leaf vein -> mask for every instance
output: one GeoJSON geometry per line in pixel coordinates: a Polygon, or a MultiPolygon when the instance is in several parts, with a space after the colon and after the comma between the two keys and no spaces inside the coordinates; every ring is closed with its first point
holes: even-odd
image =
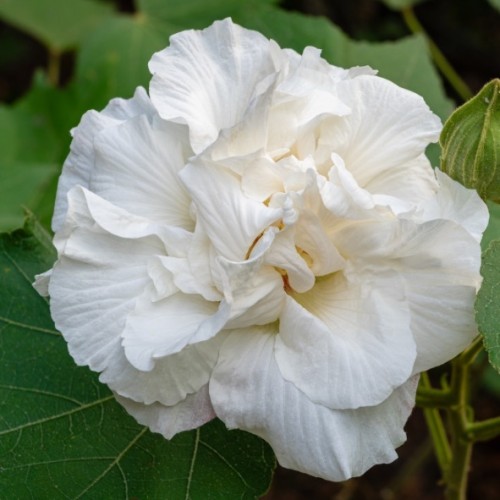
{"type": "Polygon", "coordinates": [[[199,427],[196,431],[195,440],[192,459],[191,460],[190,467],[187,480],[185,500],[189,500],[189,496],[192,479],[193,476],[195,463],[198,451],[198,447],[200,440],[200,430],[199,427]]]}
{"type": "Polygon", "coordinates": [[[31,422],[26,423],[10,429],[6,429],[0,432],[0,436],[21,430],[38,425],[61,418],[71,415],[78,412],[92,407],[103,403],[113,399],[114,398],[112,395],[106,397],[78,407],[59,414],[54,415],[31,422]]]}
{"type": "Polygon", "coordinates": [[[87,486],[79,495],[75,497],[75,500],[82,497],[86,493],[94,486],[116,465],[117,465],[121,474],[124,479],[125,490],[127,494],[124,498],[128,498],[128,484],[123,474],[123,470],[119,465],[120,461],[125,455],[144,434],[148,429],[146,426],[137,435],[114,459],[108,467],[87,486]]]}
{"type": "Polygon", "coordinates": [[[251,488],[250,486],[245,479],[237,469],[222,455],[214,448],[207,443],[201,440],[200,439],[200,444],[202,445],[209,450],[214,454],[224,463],[232,470],[233,470],[238,477],[239,477],[242,482],[247,488],[251,488]]]}
{"type": "Polygon", "coordinates": [[[12,326],[15,326],[27,329],[44,333],[48,333],[52,335],[55,335],[60,336],[61,334],[56,330],[49,329],[32,325],[31,325],[6,318],[2,316],[0,316],[0,321],[12,326]]]}
{"type": "Polygon", "coordinates": [[[0,389],[15,390],[25,392],[30,392],[36,394],[44,395],[53,397],[71,402],[79,406],[83,405],[84,403],[80,401],[70,397],[60,394],[42,390],[31,388],[21,387],[8,385],[4,385],[0,384],[0,389]]]}

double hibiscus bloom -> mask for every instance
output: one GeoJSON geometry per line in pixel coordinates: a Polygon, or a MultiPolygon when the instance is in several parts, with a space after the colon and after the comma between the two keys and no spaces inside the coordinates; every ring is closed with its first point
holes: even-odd
{"type": "Polygon", "coordinates": [[[342,480],[397,457],[394,450],[405,440],[404,426],[413,406],[419,373],[453,358],[476,336],[472,307],[480,279],[480,238],[488,219],[487,209],[477,195],[432,168],[423,152],[429,143],[437,141],[442,124],[419,96],[379,77],[367,66],[346,70],[329,65],[315,48],[306,48],[302,56],[225,19],[202,31],[186,31],[173,36],[169,47],[153,56],[149,66],[153,75],[148,95],[141,87],[130,100],[114,99],[102,112],[88,111],[73,133],[73,143],[60,180],[53,222],[58,258],[52,270],[37,278],[37,289],[50,295],[51,313],[77,364],[90,366],[114,392],[119,402],[140,422],[168,438],[218,417],[229,427],[250,431],[270,442],[281,465],[332,480],[342,480]]]}

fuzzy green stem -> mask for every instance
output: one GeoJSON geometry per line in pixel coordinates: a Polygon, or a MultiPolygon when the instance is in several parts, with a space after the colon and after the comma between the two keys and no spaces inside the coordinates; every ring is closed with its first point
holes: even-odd
{"type": "Polygon", "coordinates": [[[492,439],[496,437],[500,436],[500,417],[495,417],[479,422],[475,422],[468,425],[467,430],[467,434],[470,440],[477,441],[484,441],[492,439]]]}
{"type": "Polygon", "coordinates": [[[428,44],[431,55],[436,65],[460,97],[465,101],[473,97],[473,94],[467,85],[454,69],[436,44],[432,40],[423,27],[416,16],[412,7],[404,7],[401,11],[404,20],[411,32],[418,34],[422,34],[426,39],[428,44]]]}
{"type": "Polygon", "coordinates": [[[469,370],[470,362],[474,359],[476,347],[475,343],[453,362],[452,385],[452,390],[456,397],[456,405],[449,408],[450,430],[452,441],[450,466],[445,476],[446,488],[446,498],[449,500],[465,500],[466,496],[469,467],[471,456],[473,443],[467,434],[468,418],[467,414],[469,395],[469,370]]]}
{"type": "MultiPolygon", "coordinates": [[[[437,408],[425,407],[423,409],[425,419],[431,436],[434,449],[438,463],[444,477],[445,476],[451,459],[451,450],[441,416],[437,408]]],[[[427,373],[422,373],[419,388],[419,393],[423,391],[434,392],[443,392],[433,389],[432,389],[429,378],[427,373]]]]}

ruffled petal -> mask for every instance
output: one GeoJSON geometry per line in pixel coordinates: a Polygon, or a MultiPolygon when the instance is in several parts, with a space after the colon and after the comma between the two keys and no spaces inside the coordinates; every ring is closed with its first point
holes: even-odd
{"type": "Polygon", "coordinates": [[[217,254],[229,260],[236,261],[244,261],[254,242],[266,228],[282,216],[282,210],[278,208],[270,208],[259,202],[249,198],[242,193],[240,177],[227,169],[209,161],[197,160],[189,164],[179,173],[192,198],[197,210],[197,220],[201,223],[217,254]]]}
{"type": "Polygon", "coordinates": [[[118,394],[139,403],[150,404],[157,402],[163,405],[170,406],[181,402],[190,394],[194,394],[204,385],[208,383],[211,374],[217,360],[220,346],[225,337],[225,333],[224,332],[207,341],[191,345],[179,352],[157,360],[152,370],[147,372],[138,370],[130,364],[121,345],[110,356],[107,368],[100,374],[100,380],[118,394]]]}
{"type": "Polygon", "coordinates": [[[117,400],[127,411],[131,415],[141,424],[147,426],[151,431],[162,434],[165,438],[170,439],[176,434],[185,431],[194,429],[208,422],[216,417],[209,397],[208,384],[205,385],[195,393],[189,395],[183,400],[172,406],[167,406],[160,403],[153,403],[148,405],[142,404],[115,394],[117,400]]]}
{"type": "Polygon", "coordinates": [[[154,368],[156,360],[178,352],[188,345],[204,341],[213,337],[223,328],[229,316],[229,309],[227,305],[207,301],[199,295],[189,295],[179,292],[165,299],[153,302],[149,294],[145,294],[138,300],[134,311],[129,314],[122,336],[122,343],[128,360],[136,368],[142,371],[150,371],[154,368]]]}
{"type": "Polygon", "coordinates": [[[189,125],[192,148],[197,154],[212,143],[218,136],[221,130],[234,125],[241,120],[252,99],[266,91],[273,80],[281,52],[275,43],[267,39],[257,32],[246,30],[226,19],[215,23],[205,30],[199,31],[187,30],[171,37],[169,47],[153,56],[148,66],[153,76],[150,86],[151,99],[162,118],[189,125]]]}
{"type": "Polygon", "coordinates": [[[402,429],[413,407],[417,381],[415,377],[396,390],[381,405],[353,410],[331,410],[312,401],[291,383],[283,379],[273,355],[274,337],[272,328],[261,327],[231,333],[221,348],[220,356],[210,382],[210,396],[217,416],[223,420],[229,428],[238,428],[254,433],[270,443],[281,465],[332,481],[342,481],[362,474],[374,464],[392,462],[397,456],[394,449],[403,443],[407,437],[402,429]]]}
{"type": "Polygon", "coordinates": [[[84,114],[79,125],[71,131],[73,138],[71,145],[71,151],[64,164],[62,173],[59,179],[56,201],[52,223],[52,228],[54,232],[58,231],[62,226],[67,210],[67,194],[70,189],[78,185],[88,188],[91,174],[95,164],[95,153],[93,143],[96,135],[103,130],[121,123],[135,116],[142,115],[152,116],[155,111],[144,88],[138,87],[133,97],[127,100],[121,99],[113,99],[101,113],[93,110],[84,114]]]}
{"type": "Polygon", "coordinates": [[[57,327],[63,334],[68,343],[70,353],[79,365],[87,365],[93,370],[101,373],[100,379],[121,395],[142,402],[151,403],[157,401],[167,404],[175,404],[207,383],[212,368],[217,358],[217,344],[203,343],[170,358],[168,363],[159,361],[152,372],[147,373],[136,370],[126,359],[121,343],[121,336],[126,324],[127,316],[133,312],[140,297],[150,288],[155,289],[149,275],[151,258],[166,253],[163,239],[154,232],[157,227],[129,214],[77,186],[69,192],[69,206],[65,224],[55,239],[60,255],[53,269],[49,284],[49,292],[51,299],[51,313],[57,327]]]}
{"type": "Polygon", "coordinates": [[[470,343],[476,334],[473,309],[475,294],[481,283],[480,268],[480,247],[472,235],[452,221],[439,219],[419,224],[410,220],[399,220],[352,224],[337,233],[336,241],[342,252],[349,254],[355,263],[356,272],[362,274],[377,268],[382,272],[397,272],[404,284],[404,291],[411,316],[411,330],[416,343],[417,357],[413,371],[417,373],[441,364],[454,357],[470,343]]]}
{"type": "Polygon", "coordinates": [[[262,259],[256,259],[244,262],[232,262],[222,259],[218,259],[221,271],[222,285],[226,302],[230,309],[230,316],[226,328],[242,328],[253,325],[260,325],[277,321],[284,303],[285,295],[283,283],[281,275],[269,266],[262,266],[262,259]]]}
{"type": "Polygon", "coordinates": [[[95,201],[95,208],[104,218],[103,207],[99,205],[99,198],[76,186],[70,191],[68,212],[64,228],[56,235],[55,242],[59,252],[59,258],[54,267],[49,285],[51,300],[51,312],[57,328],[62,332],[68,342],[70,352],[78,364],[89,365],[94,371],[101,371],[105,368],[109,352],[117,343],[127,315],[135,306],[136,301],[150,281],[147,270],[148,259],[153,255],[165,252],[165,248],[160,238],[139,221],[124,218],[120,227],[121,236],[113,234],[97,224],[89,206],[95,201]],[[128,228],[131,238],[123,237],[128,228]]]}
{"type": "Polygon", "coordinates": [[[187,130],[175,125],[166,123],[157,117],[153,119],[145,115],[140,115],[114,127],[110,127],[100,132],[94,139],[95,165],[90,178],[90,189],[98,195],[130,212],[164,224],[183,227],[189,230],[193,230],[194,222],[190,213],[190,198],[178,176],[179,172],[185,164],[188,153],[184,151],[187,147],[187,130]]]}
{"type": "Polygon", "coordinates": [[[275,350],[277,363],[284,378],[291,382],[314,402],[333,409],[351,409],[379,404],[389,396],[394,389],[406,381],[411,374],[416,355],[416,347],[410,328],[410,317],[401,281],[395,274],[378,276],[369,274],[357,277],[358,282],[349,282],[339,273],[331,277],[318,281],[313,289],[306,293],[288,297],[280,319],[279,335],[276,340],[275,350]]]}
{"type": "Polygon", "coordinates": [[[397,171],[403,178],[407,175],[406,164],[423,154],[428,144],[437,141],[441,128],[440,119],[432,113],[421,97],[379,77],[362,75],[354,79],[339,83],[337,87],[339,96],[352,109],[350,114],[330,122],[322,128],[322,132],[317,146],[336,153],[342,157],[348,169],[353,175],[361,187],[366,187],[379,176],[390,170],[394,176],[397,171]]]}
{"type": "Polygon", "coordinates": [[[487,205],[483,202],[475,190],[466,188],[462,185],[452,179],[446,174],[436,168],[435,172],[439,185],[439,189],[433,198],[424,202],[423,207],[423,220],[444,219],[451,220],[462,226],[475,238],[477,242],[480,242],[489,220],[489,213],[487,205]]]}
{"type": "Polygon", "coordinates": [[[401,267],[400,274],[404,280],[411,316],[411,326],[417,349],[417,357],[414,368],[414,374],[442,364],[456,356],[468,346],[477,334],[474,311],[475,296],[482,280],[479,272],[481,260],[481,250],[475,239],[463,228],[450,221],[436,220],[421,225],[412,237],[403,242],[395,257],[401,267]]]}

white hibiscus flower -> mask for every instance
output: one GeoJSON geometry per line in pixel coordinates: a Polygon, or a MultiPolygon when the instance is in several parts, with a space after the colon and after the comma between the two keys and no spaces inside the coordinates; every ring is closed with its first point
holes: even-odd
{"type": "Polygon", "coordinates": [[[282,465],[331,480],[343,480],[396,457],[394,449],[406,439],[403,427],[413,407],[418,373],[447,361],[466,347],[474,337],[473,302],[480,280],[480,238],[487,222],[487,209],[476,194],[432,169],[423,153],[428,144],[437,140],[442,125],[419,96],[375,75],[370,68],[341,69],[327,64],[316,49],[308,48],[300,55],[225,19],[202,31],[186,31],[173,36],[169,47],[153,56],[149,66],[153,75],[149,95],[140,87],[131,100],[114,99],[102,112],[89,111],[73,133],[73,143],[60,180],[53,222],[58,259],[52,270],[38,278],[38,290],[48,289],[53,317],[76,362],[94,369],[135,419],[168,438],[218,417],[229,427],[249,431],[269,441],[282,465]]]}

